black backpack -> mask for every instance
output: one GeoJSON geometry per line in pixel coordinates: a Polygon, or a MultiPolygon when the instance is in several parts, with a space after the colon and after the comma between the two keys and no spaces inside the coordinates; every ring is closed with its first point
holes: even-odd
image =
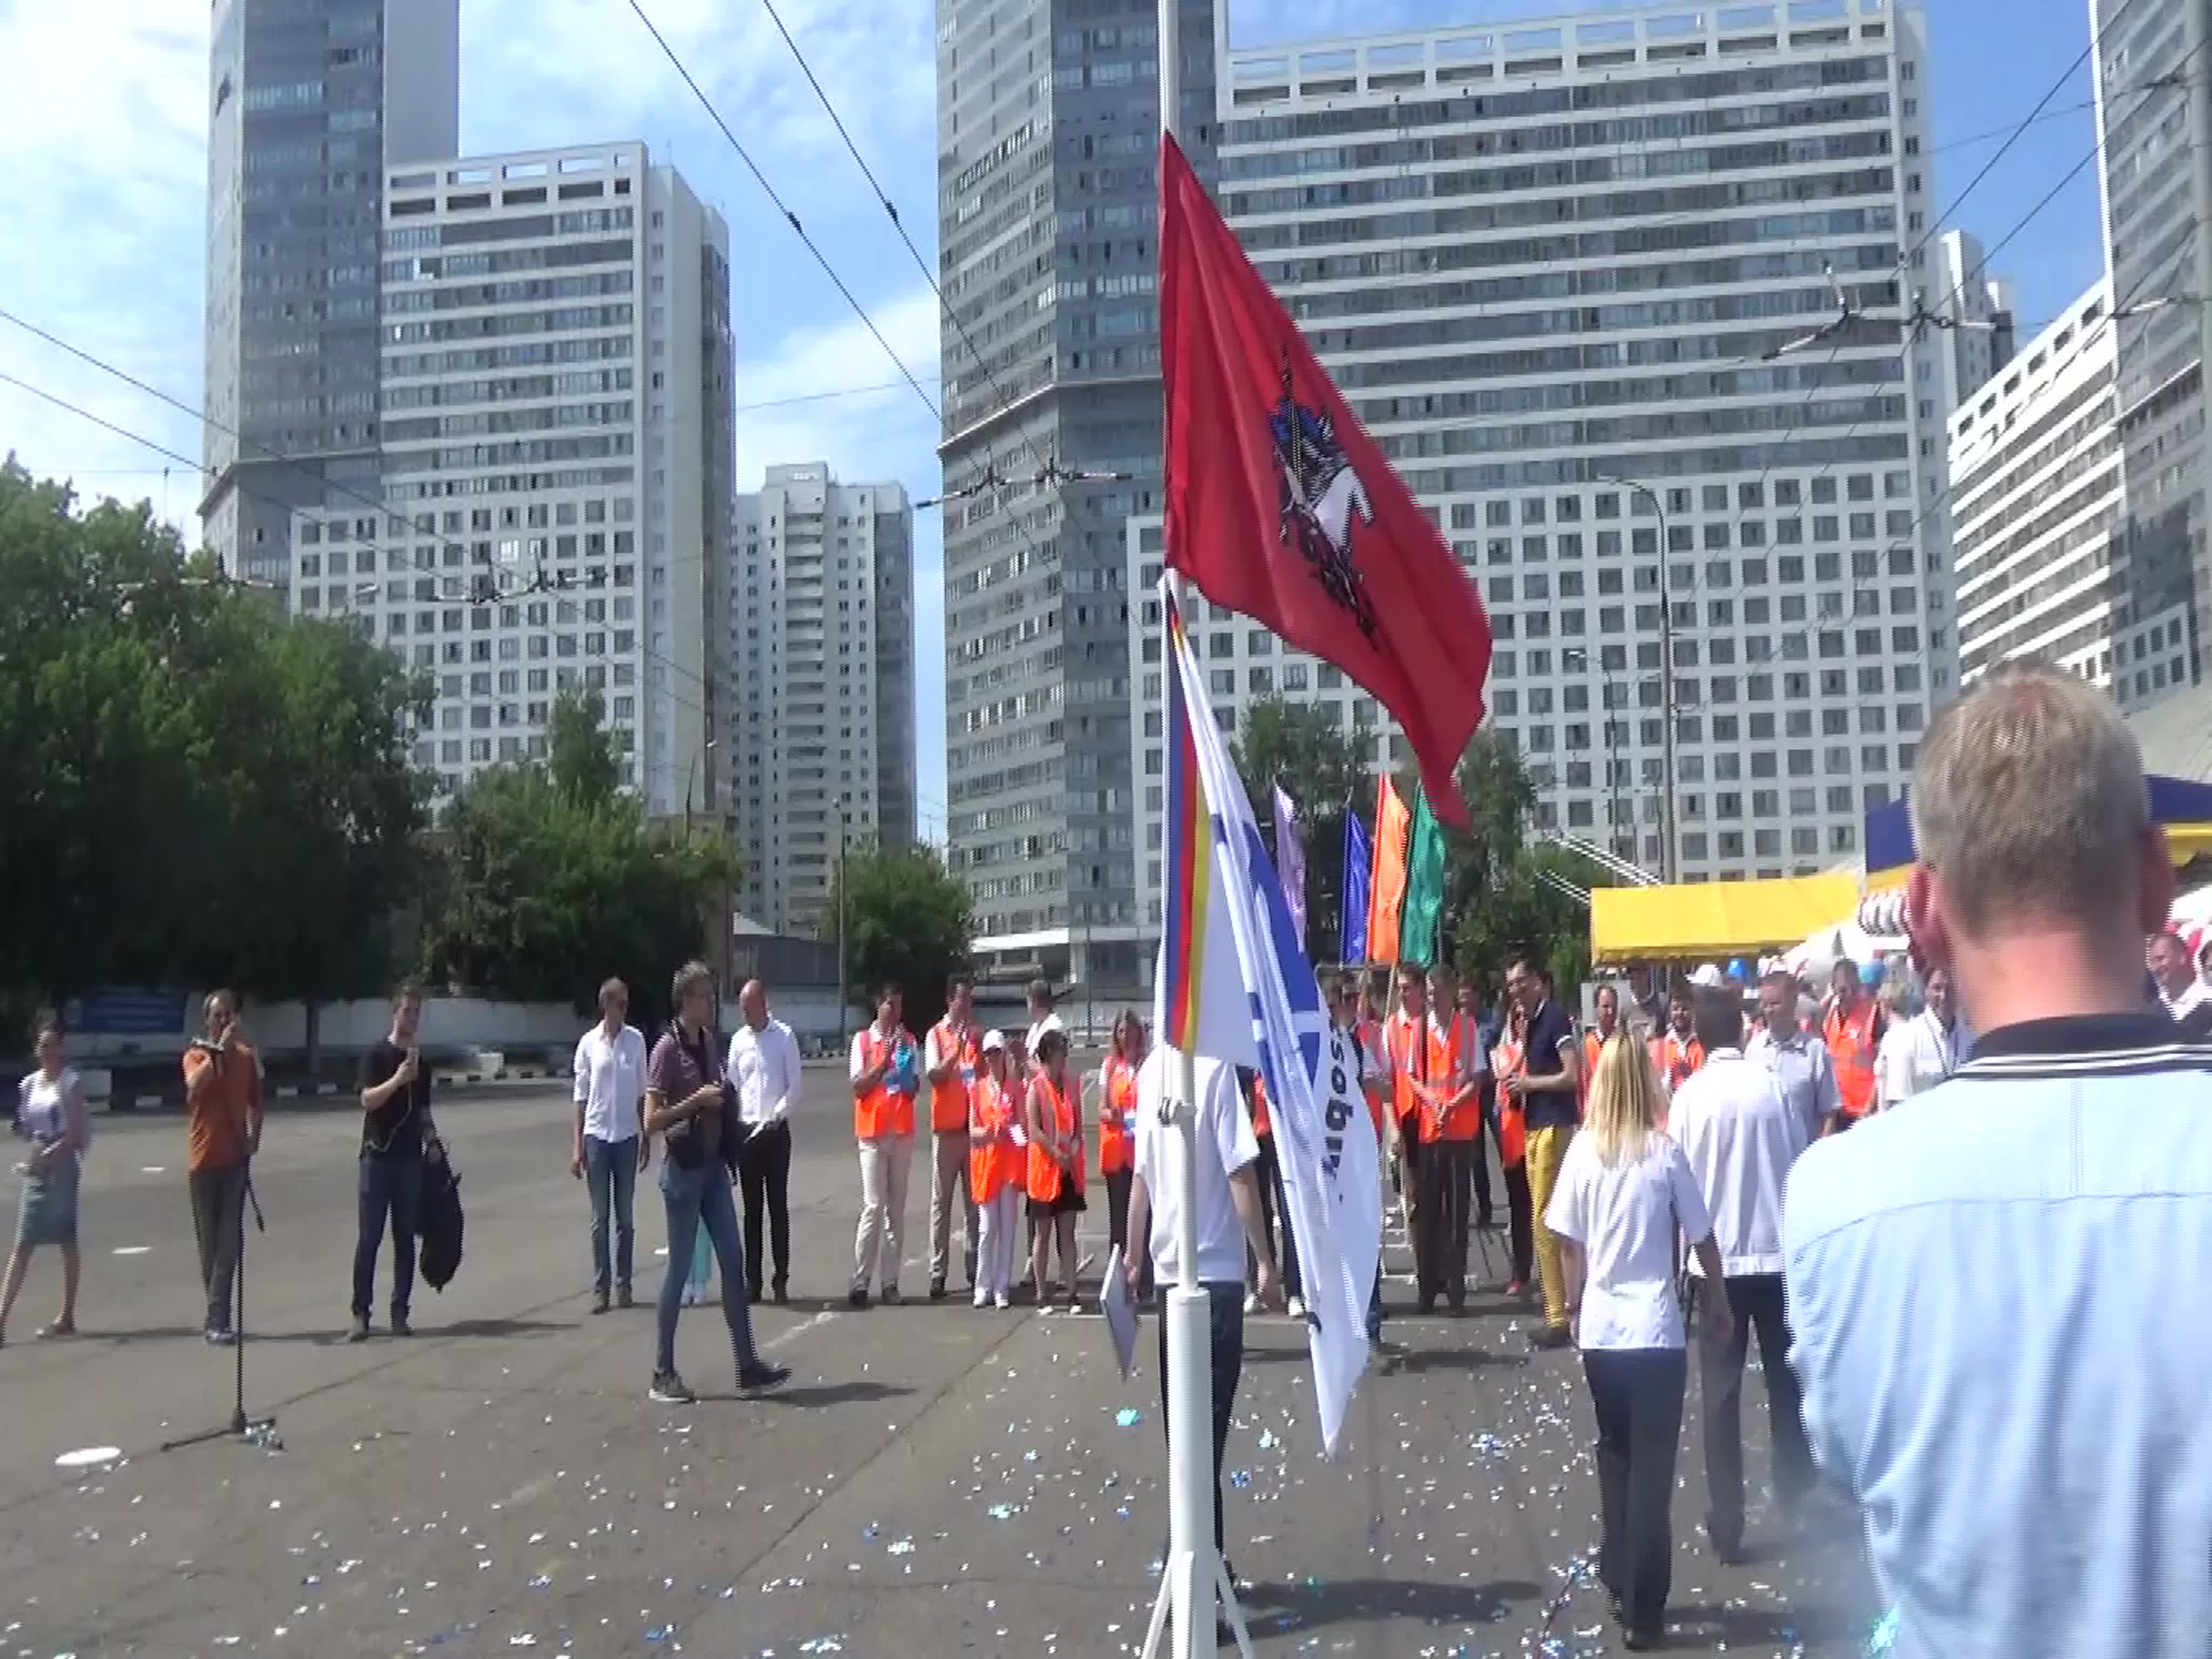
{"type": "Polygon", "coordinates": [[[463,1257],[465,1218],[459,1190],[459,1176],[450,1164],[442,1143],[434,1142],[425,1152],[422,1194],[419,1267],[422,1278],[434,1290],[441,1292],[455,1274],[463,1257]]]}

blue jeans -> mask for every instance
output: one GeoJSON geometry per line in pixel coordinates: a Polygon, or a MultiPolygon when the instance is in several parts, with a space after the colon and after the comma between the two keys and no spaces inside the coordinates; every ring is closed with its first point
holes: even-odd
{"type": "Polygon", "coordinates": [[[375,1271],[388,1217],[392,1237],[394,1258],[391,1312],[397,1320],[407,1316],[413,1287],[423,1166],[419,1154],[382,1155],[369,1153],[359,1159],[358,1234],[354,1261],[352,1311],[357,1319],[368,1319],[374,1300],[375,1271]]]}
{"type": "Polygon", "coordinates": [[[588,1135],[584,1141],[586,1179],[592,1213],[591,1233],[595,1290],[604,1296],[610,1287],[609,1229],[611,1209],[616,1247],[613,1278],[626,1291],[632,1283],[634,1258],[634,1195],[638,1142],[635,1136],[615,1142],[588,1135]]]}
{"type": "Polygon", "coordinates": [[[741,1369],[757,1362],[751,1328],[739,1226],[726,1168],[718,1158],[707,1160],[699,1169],[685,1170],[664,1158],[659,1179],[667,1218],[669,1245],[666,1271],[657,1304],[656,1373],[674,1372],[675,1335],[683,1290],[692,1257],[694,1239],[702,1226],[710,1241],[720,1270],[723,1307],[737,1363],[741,1369]]]}

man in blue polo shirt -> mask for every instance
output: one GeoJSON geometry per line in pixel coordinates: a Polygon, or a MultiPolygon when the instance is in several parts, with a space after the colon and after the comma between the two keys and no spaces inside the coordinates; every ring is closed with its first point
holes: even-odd
{"type": "Polygon", "coordinates": [[[1528,1012],[1522,1066],[1504,1084],[1507,1092],[1522,1103],[1527,1135],[1526,1162],[1544,1307],[1544,1324],[1529,1333],[1530,1346],[1544,1350],[1571,1346],[1567,1289],[1559,1242],[1544,1219],[1559,1170],[1577,1123],[1580,1048],[1571,1020],[1551,994],[1548,973],[1525,954],[1511,960],[1506,975],[1506,993],[1528,1012]]]}
{"type": "Polygon", "coordinates": [[[2163,835],[2153,824],[2136,744],[2106,695],[2056,669],[2027,664],[1998,668],[1929,728],[1910,795],[1919,863],[1908,888],[1907,923],[1923,968],[1948,968],[1978,1038],[1974,1058],[1937,1087],[1807,1152],[1789,1178],[1783,1232],[1792,1352],[1814,1458],[1863,1505],[1871,1564],[1897,1614],[1893,1659],[2203,1659],[2212,1626],[2212,1413],[2204,1408],[2212,1332],[2196,1288],[2212,1243],[2212,1048],[2191,1044],[2140,996],[2143,939],[2164,924],[2174,883],[2163,835]]]}

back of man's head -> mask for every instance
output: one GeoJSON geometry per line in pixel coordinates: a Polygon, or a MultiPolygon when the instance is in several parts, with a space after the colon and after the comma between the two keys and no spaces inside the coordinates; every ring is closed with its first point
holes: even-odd
{"type": "Polygon", "coordinates": [[[1732,987],[1701,987],[1696,992],[1693,1007],[1694,1032],[1698,1042],[1708,1054],[1717,1049],[1739,1048],[1742,1041],[1742,1014],[1740,997],[1732,987]]]}
{"type": "Polygon", "coordinates": [[[2108,696],[2074,676],[2038,663],[2002,666],[1936,718],[1918,752],[1910,802],[1917,850],[1927,879],[1927,904],[1949,938],[1978,942],[2020,929],[2072,932],[2138,956],[2147,851],[2153,846],[2148,793],[2138,747],[2108,696]]]}

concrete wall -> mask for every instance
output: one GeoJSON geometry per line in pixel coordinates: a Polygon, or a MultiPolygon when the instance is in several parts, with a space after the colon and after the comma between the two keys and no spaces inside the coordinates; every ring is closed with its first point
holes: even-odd
{"type": "MultiPolygon", "coordinates": [[[[465,998],[430,997],[424,1002],[421,1044],[428,1054],[458,1054],[476,1048],[537,1049],[555,1046],[570,1048],[587,1021],[564,1005],[504,1002],[465,998]]],[[[204,994],[196,992],[185,998],[185,1013],[193,1028],[173,1032],[118,1034],[76,1032],[70,1038],[71,1057],[81,1064],[178,1057],[199,1028],[196,1024],[204,994]]],[[[391,1012],[388,1000],[379,998],[321,1005],[319,1042],[325,1055],[360,1054],[387,1031],[391,1012]]],[[[305,1054],[307,1011],[301,1002],[261,1004],[249,1001],[241,1016],[246,1039],[265,1060],[305,1054]]]]}

